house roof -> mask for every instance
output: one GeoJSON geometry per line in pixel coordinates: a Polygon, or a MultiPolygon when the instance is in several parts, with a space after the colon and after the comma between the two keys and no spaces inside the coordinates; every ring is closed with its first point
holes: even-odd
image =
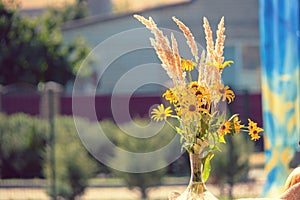
{"type": "MultiPolygon", "coordinates": [[[[194,33],[199,34],[194,36],[197,40],[204,35],[199,36],[203,32],[202,23],[202,18],[206,15],[214,31],[217,27],[217,25],[222,16],[225,16],[226,35],[228,35],[227,42],[228,43],[240,41],[241,42],[250,42],[259,43],[258,7],[258,0],[250,0],[246,1],[234,0],[190,0],[190,1],[169,5],[162,6],[149,9],[138,12],[138,14],[145,16],[152,16],[158,25],[158,26],[174,30],[178,30],[174,22],[172,23],[171,17],[175,16],[182,20],[191,30],[194,33]]],[[[87,18],[66,23],[62,27],[65,36],[70,37],[74,37],[78,31],[78,35],[86,35],[85,31],[92,35],[91,30],[96,31],[99,37],[103,33],[103,37],[133,28],[143,27],[133,17],[133,13],[125,13],[127,14],[113,15],[115,14],[105,15],[100,15],[87,18]],[[108,35],[108,31],[112,31],[108,35]],[[105,29],[110,29],[107,31],[103,29],[105,29]],[[91,29],[88,32],[87,29],[91,29]]]]}
{"type": "Polygon", "coordinates": [[[173,4],[169,4],[151,8],[143,10],[143,11],[132,12],[117,14],[112,13],[108,14],[101,14],[87,17],[82,19],[70,21],[66,23],[62,26],[62,30],[64,31],[65,30],[74,29],[99,23],[104,22],[110,21],[117,20],[121,18],[128,17],[132,17],[133,14],[140,13],[145,13],[153,11],[161,11],[165,9],[180,7],[191,3],[196,0],[187,0],[182,2],[173,4]]]}

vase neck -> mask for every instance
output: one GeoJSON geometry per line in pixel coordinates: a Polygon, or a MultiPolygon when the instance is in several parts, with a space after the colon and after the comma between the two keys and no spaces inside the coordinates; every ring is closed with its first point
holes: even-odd
{"type": "Polygon", "coordinates": [[[197,154],[190,153],[189,155],[190,159],[191,175],[191,180],[189,181],[195,182],[199,182],[203,183],[203,166],[204,160],[199,156],[201,155],[197,154]]]}

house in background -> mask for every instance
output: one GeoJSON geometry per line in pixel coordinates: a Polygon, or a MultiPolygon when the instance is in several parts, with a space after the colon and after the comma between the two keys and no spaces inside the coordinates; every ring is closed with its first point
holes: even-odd
{"type": "MultiPolygon", "coordinates": [[[[133,13],[114,15],[116,14],[97,15],[91,16],[82,20],[73,21],[65,24],[62,29],[65,40],[67,42],[78,36],[83,37],[86,41],[93,49],[89,58],[93,60],[92,67],[94,71],[92,81],[90,81],[92,88],[96,86],[98,94],[109,94],[113,92],[122,93],[132,93],[133,89],[137,93],[156,94],[161,91],[161,84],[167,86],[169,80],[163,70],[158,67],[160,63],[153,49],[150,45],[149,38],[153,36],[149,31],[145,30],[144,26],[133,17],[133,13]]],[[[223,78],[225,83],[237,90],[246,90],[252,93],[260,93],[260,78],[259,35],[258,12],[258,0],[241,1],[237,0],[191,0],[175,4],[157,7],[139,12],[137,13],[146,17],[151,16],[160,28],[169,36],[173,31],[179,43],[179,50],[182,56],[188,59],[192,58],[188,48],[182,35],[171,18],[175,16],[186,24],[191,30],[200,48],[205,46],[203,26],[203,16],[207,17],[214,32],[218,23],[223,15],[225,18],[226,35],[225,48],[225,59],[230,60],[234,60],[234,65],[224,70],[223,78]]],[[[88,90],[86,86],[84,90],[88,90]]]]}
{"type": "MultiPolygon", "coordinates": [[[[92,65],[93,73],[85,79],[79,79],[79,92],[79,96],[71,96],[73,87],[72,82],[66,89],[60,99],[60,115],[76,115],[95,120],[100,120],[114,117],[112,111],[112,93],[116,93],[118,97],[115,107],[120,110],[122,120],[128,120],[127,110],[124,111],[124,99],[129,102],[126,106],[131,116],[148,116],[153,105],[161,102],[162,86],[168,86],[171,82],[162,68],[153,48],[150,44],[149,39],[153,35],[144,26],[133,17],[133,13],[121,14],[117,15],[109,12],[104,13],[94,4],[93,11],[94,15],[84,19],[66,23],[62,28],[65,43],[71,41],[78,36],[83,37],[93,49],[88,59],[93,61],[92,65]],[[79,101],[77,112],[73,112],[74,99],[79,101]],[[92,110],[87,109],[88,105],[94,105],[92,110]],[[92,96],[95,88],[98,94],[92,96]],[[139,94],[132,97],[132,93],[139,94]]],[[[221,17],[225,16],[226,37],[225,46],[225,59],[235,61],[234,65],[225,69],[223,73],[224,82],[234,88],[238,98],[230,106],[232,113],[240,113],[241,120],[246,122],[248,117],[257,119],[258,126],[262,126],[262,117],[260,87],[259,27],[258,22],[258,0],[241,1],[237,0],[184,0],[179,3],[152,8],[137,13],[146,17],[152,16],[160,28],[170,37],[170,32],[174,32],[175,36],[179,43],[181,55],[187,59],[192,59],[191,54],[182,35],[171,18],[175,16],[184,22],[192,31],[200,49],[205,46],[205,38],[202,23],[203,16],[207,16],[214,32],[221,17]],[[242,91],[249,91],[245,96],[242,91]]],[[[35,99],[30,99],[15,97],[13,102],[11,96],[0,94],[2,110],[7,113],[24,112],[36,115],[40,113],[39,107],[40,97],[36,95],[35,99]],[[14,106],[17,100],[18,107],[14,106]]],[[[81,69],[84,70],[88,62],[84,62],[81,69]]],[[[262,139],[258,144],[262,150],[262,139]]]]}
{"type": "MultiPolygon", "coordinates": [[[[170,80],[160,65],[160,62],[153,48],[150,44],[149,37],[154,37],[144,26],[133,17],[133,13],[116,14],[109,12],[104,12],[94,4],[94,15],[84,19],[70,22],[63,25],[62,30],[65,43],[71,41],[78,36],[83,37],[93,49],[87,60],[91,59],[93,72],[89,77],[77,79],[76,93],[80,102],[79,111],[74,114],[96,120],[100,120],[113,117],[112,102],[119,109],[121,114],[126,114],[123,106],[126,102],[131,116],[148,116],[153,105],[161,102],[162,86],[170,86],[170,80]],[[96,119],[86,106],[91,104],[95,104],[92,110],[96,112],[96,119]],[[114,94],[119,98],[117,102],[111,100],[114,94]]],[[[258,0],[241,1],[237,0],[183,0],[179,2],[137,12],[145,17],[152,16],[160,28],[169,36],[173,31],[179,44],[181,55],[187,59],[191,59],[192,57],[184,38],[171,18],[175,16],[184,22],[192,31],[200,49],[205,46],[205,38],[202,23],[203,16],[207,16],[214,32],[221,17],[225,16],[226,37],[225,46],[225,56],[227,60],[234,60],[234,65],[225,69],[223,73],[224,82],[229,85],[235,90],[237,97],[235,101],[229,105],[232,113],[240,113],[241,120],[246,122],[248,117],[257,119],[258,126],[262,126],[262,117],[260,87],[259,27],[258,20],[258,0]]],[[[61,115],[73,115],[73,82],[65,89],[60,101],[61,115]]],[[[2,109],[8,113],[12,113],[29,110],[22,99],[23,106],[16,109],[10,98],[2,96],[2,109]]],[[[34,104],[28,101],[33,106],[34,114],[38,114],[38,103],[34,104]]],[[[88,64],[84,62],[81,67],[83,71],[88,64]]],[[[109,0],[105,1],[110,8],[109,0]]]]}

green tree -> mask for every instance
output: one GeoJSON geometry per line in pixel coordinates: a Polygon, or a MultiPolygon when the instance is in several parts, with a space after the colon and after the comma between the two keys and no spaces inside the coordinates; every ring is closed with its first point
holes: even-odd
{"type": "MultiPolygon", "coordinates": [[[[100,124],[103,130],[114,144],[117,146],[126,151],[139,153],[143,153],[152,152],[156,150],[160,149],[169,143],[173,138],[175,134],[173,130],[167,125],[162,129],[154,136],[148,138],[142,136],[148,136],[153,134],[153,128],[149,128],[142,131],[144,132],[138,132],[134,124],[130,123],[125,123],[121,125],[124,130],[128,130],[126,132],[122,131],[117,125],[110,121],[101,121],[100,124]],[[128,133],[141,136],[141,138],[135,137],[128,135],[128,133]]],[[[116,176],[122,178],[125,183],[129,189],[135,188],[135,187],[139,188],[142,198],[145,199],[147,198],[147,193],[149,188],[155,186],[160,185],[163,177],[166,173],[166,169],[164,168],[162,169],[145,173],[133,173],[121,172],[111,168],[112,173],[116,176]]],[[[124,170],[131,171],[135,171],[135,169],[142,167],[152,166],[155,164],[165,164],[166,161],[164,157],[158,158],[155,160],[145,157],[142,164],[139,160],[134,159],[129,155],[127,153],[123,154],[122,152],[114,152],[114,157],[110,161],[113,166],[122,166],[124,170]]],[[[149,121],[142,119],[137,119],[134,121],[141,126],[145,126],[149,121]]]]}
{"type": "MultiPolygon", "coordinates": [[[[98,171],[98,165],[96,160],[92,158],[86,149],[83,145],[79,137],[72,117],[64,117],[60,116],[55,118],[55,165],[55,172],[56,176],[55,185],[55,191],[49,187],[47,193],[52,197],[56,196],[57,197],[59,196],[66,200],[73,200],[77,198],[84,193],[84,190],[88,187],[88,183],[89,179],[95,177],[98,171]]],[[[46,178],[50,181],[52,177],[52,165],[50,157],[51,151],[50,146],[47,146],[45,154],[44,171],[46,178]]],[[[80,122],[82,127],[86,127],[85,134],[95,134],[97,131],[97,124],[81,119],[80,122]]]]}
{"type": "Polygon", "coordinates": [[[60,28],[60,23],[47,13],[41,17],[31,18],[24,16],[20,16],[17,11],[17,7],[15,3],[11,2],[6,3],[2,0],[0,0],[0,83],[5,85],[20,82],[25,82],[37,85],[40,82],[54,81],[64,85],[68,81],[73,79],[81,63],[86,57],[89,52],[89,48],[84,43],[82,39],[77,39],[68,44],[64,43],[60,28]]]}
{"type": "Polygon", "coordinates": [[[46,11],[46,15],[50,15],[52,19],[52,21],[54,17],[55,19],[58,23],[64,23],[69,21],[76,20],[84,18],[88,16],[87,1],[88,0],[77,0],[73,3],[67,3],[65,4],[61,7],[49,7],[46,11]]]}
{"type": "Polygon", "coordinates": [[[48,130],[46,122],[35,117],[25,114],[20,113],[8,116],[0,113],[0,178],[32,178],[43,177],[42,173],[43,161],[43,154],[47,140],[47,132],[48,130]]]}
{"type": "Polygon", "coordinates": [[[229,199],[233,199],[233,195],[232,193],[234,185],[240,181],[247,179],[250,168],[249,157],[254,151],[254,144],[250,141],[246,140],[245,136],[240,134],[233,137],[226,137],[227,144],[221,145],[221,151],[217,151],[215,154],[215,158],[211,161],[212,163],[212,170],[211,174],[213,175],[216,180],[221,189],[221,193],[223,193],[224,185],[228,184],[229,188],[228,195],[229,199]]]}

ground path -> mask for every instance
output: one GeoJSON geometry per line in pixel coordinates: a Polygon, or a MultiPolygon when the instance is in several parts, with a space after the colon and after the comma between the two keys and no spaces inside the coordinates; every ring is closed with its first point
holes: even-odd
{"type": "MultiPolygon", "coordinates": [[[[237,184],[234,188],[233,193],[234,197],[238,198],[245,197],[258,197],[262,192],[264,183],[266,179],[266,174],[261,166],[264,162],[264,154],[260,153],[250,158],[250,163],[256,167],[252,168],[249,173],[249,179],[253,181],[237,184]]],[[[139,193],[137,189],[130,190],[125,187],[92,187],[86,189],[85,194],[79,199],[84,200],[139,200],[139,193]]],[[[0,188],[0,200],[50,200],[46,193],[44,188],[0,188]]],[[[151,188],[148,193],[151,200],[166,200],[169,193],[173,191],[182,192],[186,187],[186,185],[175,186],[163,186],[151,188]]],[[[207,184],[208,188],[214,195],[219,196],[220,191],[217,185],[207,184]]]]}
{"type": "MultiPolygon", "coordinates": [[[[94,187],[92,188],[87,188],[86,193],[82,196],[81,200],[139,200],[139,193],[137,189],[130,190],[125,187],[94,187]]],[[[44,188],[0,188],[0,200],[50,200],[46,194],[44,188]]],[[[242,183],[236,185],[233,192],[235,197],[257,197],[261,194],[263,186],[265,179],[264,171],[261,169],[257,170],[252,170],[249,177],[254,178],[253,181],[242,183]]],[[[149,191],[149,195],[150,199],[167,199],[168,194],[173,191],[182,192],[186,186],[162,186],[158,187],[152,188],[149,191]]],[[[208,184],[208,187],[211,192],[216,195],[221,194],[217,186],[208,184]]]]}

